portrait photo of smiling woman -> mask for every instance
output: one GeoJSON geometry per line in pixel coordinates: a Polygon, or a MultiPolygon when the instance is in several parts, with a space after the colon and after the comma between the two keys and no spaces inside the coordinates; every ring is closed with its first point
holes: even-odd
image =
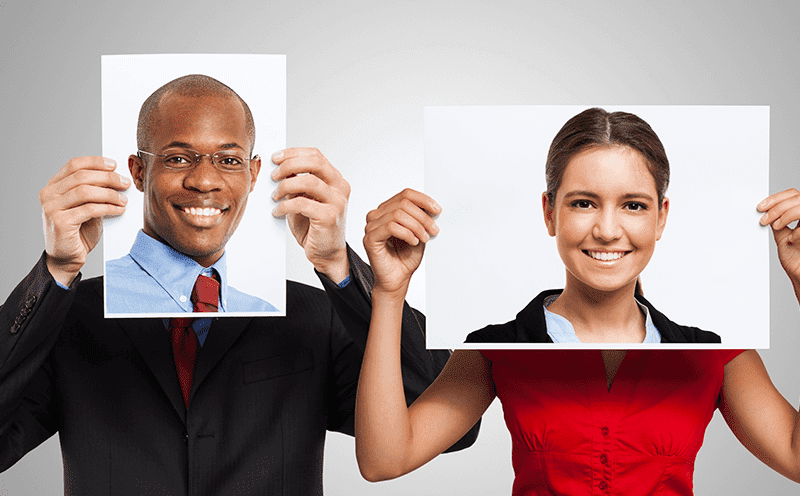
{"type": "Polygon", "coordinates": [[[212,312],[220,316],[285,315],[285,239],[282,225],[271,216],[271,154],[285,146],[285,60],[282,56],[152,55],[148,56],[111,56],[103,58],[104,82],[104,154],[124,164],[133,186],[128,192],[132,202],[123,217],[107,220],[104,250],[106,261],[105,295],[107,315],[177,317],[187,314],[212,312]],[[132,137],[122,129],[134,129],[132,137]]]}
{"type": "Polygon", "coordinates": [[[590,108],[571,118],[556,135],[549,150],[546,166],[547,191],[541,197],[545,224],[549,235],[555,238],[558,251],[566,270],[566,282],[563,291],[553,290],[540,293],[512,322],[488,327],[470,334],[466,342],[643,343],[677,342],[688,343],[720,343],[720,337],[712,332],[677,325],[666,318],[643,298],[638,278],[650,260],[666,226],[670,204],[666,194],[670,173],[667,155],[657,135],[645,121],[632,113],[620,112],[609,113],[599,108],[590,108]]]}
{"type": "Polygon", "coordinates": [[[443,207],[436,221],[441,230],[426,250],[428,347],[474,347],[486,344],[520,347],[597,348],[613,342],[630,348],[769,347],[769,236],[754,205],[768,195],[769,115],[768,107],[631,107],[519,106],[515,107],[434,107],[426,109],[426,192],[443,207]],[[747,313],[731,313],[730,309],[748,307],[747,313]]]}

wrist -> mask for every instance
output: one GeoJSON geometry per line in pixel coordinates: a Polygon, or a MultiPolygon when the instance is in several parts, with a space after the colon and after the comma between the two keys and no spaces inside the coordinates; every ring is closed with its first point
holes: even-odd
{"type": "Polygon", "coordinates": [[[311,261],[317,271],[324,275],[337,284],[341,283],[350,273],[350,267],[346,248],[340,249],[334,255],[311,261]]]}
{"type": "Polygon", "coordinates": [[[405,301],[405,298],[407,294],[408,285],[406,284],[399,288],[393,289],[384,288],[379,285],[373,286],[372,297],[373,307],[379,304],[394,305],[402,306],[405,301]]]}
{"type": "Polygon", "coordinates": [[[48,270],[52,277],[62,285],[66,287],[69,287],[78,275],[83,264],[72,263],[68,264],[60,263],[48,254],[46,257],[46,263],[48,270]]]}

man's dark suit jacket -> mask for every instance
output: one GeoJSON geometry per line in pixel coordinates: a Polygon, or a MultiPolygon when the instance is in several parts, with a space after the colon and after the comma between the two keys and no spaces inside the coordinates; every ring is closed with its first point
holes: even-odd
{"type": "MultiPolygon", "coordinates": [[[[321,275],[327,293],[295,282],[287,282],[287,317],[215,319],[199,355],[187,412],[173,362],[170,341],[162,319],[103,319],[102,278],[73,283],[69,291],[59,288],[48,272],[43,256],[25,280],[15,289],[0,310],[0,472],[58,431],[63,456],[65,493],[77,495],[322,495],[322,459],[326,429],[352,435],[356,387],[368,328],[372,273],[350,250],[351,284],[341,289],[321,275]]],[[[436,377],[448,358],[448,351],[425,351],[422,316],[405,308],[402,357],[407,400],[412,401],[436,377]]],[[[470,446],[478,432],[476,427],[452,449],[470,446]]]]}

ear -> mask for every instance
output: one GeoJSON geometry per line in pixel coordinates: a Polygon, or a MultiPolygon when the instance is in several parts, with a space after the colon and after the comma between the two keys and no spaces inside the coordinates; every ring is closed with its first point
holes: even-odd
{"type": "Polygon", "coordinates": [[[555,222],[553,218],[554,213],[554,209],[550,205],[549,199],[546,192],[542,194],[542,207],[543,211],[544,219],[548,232],[551,237],[555,237],[555,222]]]}
{"type": "Polygon", "coordinates": [[[256,155],[250,162],[249,168],[250,170],[251,180],[250,193],[254,190],[255,186],[261,167],[261,160],[260,156],[256,155]]]}
{"type": "Polygon", "coordinates": [[[665,228],[669,210],[670,202],[669,204],[669,199],[665,197],[663,201],[662,207],[659,211],[658,216],[658,224],[656,234],[656,239],[659,241],[665,228]]]}
{"type": "Polygon", "coordinates": [[[128,159],[128,166],[134,185],[140,192],[144,192],[144,186],[146,170],[145,166],[140,156],[131,154],[128,159]]]}

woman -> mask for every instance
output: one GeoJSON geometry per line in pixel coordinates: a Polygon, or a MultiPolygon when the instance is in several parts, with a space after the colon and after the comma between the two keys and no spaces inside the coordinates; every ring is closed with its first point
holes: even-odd
{"type": "Polygon", "coordinates": [[[665,227],[669,209],[669,201],[665,196],[669,180],[669,163],[662,142],[647,123],[635,115],[622,112],[608,113],[597,107],[580,113],[569,120],[556,135],[549,150],[546,168],[547,190],[541,197],[548,233],[556,238],[557,248],[566,268],[566,282],[564,291],[543,291],[520,313],[522,318],[502,325],[491,326],[469,334],[467,342],[648,343],[669,342],[720,342],[720,337],[714,333],[677,325],[656,310],[635,290],[637,277],[648,263],[665,227]]]}
{"type": "MultiPolygon", "coordinates": [[[[790,479],[800,482],[800,430],[797,411],[776,391],[757,353],[724,350],[588,351],[456,351],[439,377],[410,408],[406,408],[402,390],[399,342],[402,307],[410,277],[420,262],[425,243],[439,230],[431,216],[442,209],[426,195],[407,190],[370,212],[364,242],[375,274],[372,321],[358,390],[356,426],[357,459],[363,476],[369,480],[389,479],[412,471],[443,451],[476,422],[496,396],[500,398],[511,437],[515,495],[620,493],[624,494],[691,494],[694,459],[714,410],[718,407],[737,438],[758,458],[790,479]]],[[[619,122],[642,126],[639,118],[590,109],[570,121],[572,141],[560,174],[548,174],[548,190],[543,197],[546,226],[555,237],[568,274],[564,292],[548,303],[550,312],[568,322],[578,340],[601,342],[641,342],[648,336],[648,321],[658,322],[648,304],[644,310],[634,297],[637,277],[645,266],[664,227],[670,203],[663,195],[666,187],[651,156],[625,143],[578,139],[593,127],[609,131],[600,135],[615,136],[619,122]],[[575,119],[587,121],[573,127],[575,119]]],[[[787,189],[760,202],[761,224],[771,224],[782,264],[800,295],[800,232],[786,226],[800,218],[800,192],[787,189]]],[[[516,328],[550,332],[551,323],[542,310],[518,315],[516,328]]]]}

